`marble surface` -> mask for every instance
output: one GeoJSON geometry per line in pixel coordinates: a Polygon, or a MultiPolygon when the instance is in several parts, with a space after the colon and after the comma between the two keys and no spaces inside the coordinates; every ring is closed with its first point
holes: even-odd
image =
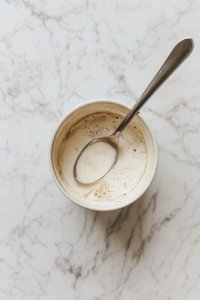
{"type": "Polygon", "coordinates": [[[200,33],[200,4],[199,0],[167,1],[140,1],[116,0],[112,1],[16,0],[2,0],[0,6],[0,174],[0,300],[51,300],[72,299],[81,300],[134,299],[141,300],[200,299],[200,113],[200,66],[199,61],[200,33]],[[70,109],[85,101],[96,98],[111,98],[133,105],[177,42],[187,36],[193,37],[195,45],[193,54],[153,97],[143,109],[145,115],[151,123],[156,135],[159,147],[159,164],[156,176],[151,186],[142,198],[124,209],[104,213],[92,211],[79,207],[63,196],[52,180],[48,165],[48,150],[50,138],[58,121],[70,109]]]}

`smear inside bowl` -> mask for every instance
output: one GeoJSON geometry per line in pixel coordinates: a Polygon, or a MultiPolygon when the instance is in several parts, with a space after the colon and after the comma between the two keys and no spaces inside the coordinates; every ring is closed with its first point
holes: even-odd
{"type": "MultiPolygon", "coordinates": [[[[73,167],[76,159],[80,151],[88,142],[96,137],[108,135],[114,131],[128,112],[127,108],[114,102],[94,102],[80,107],[64,119],[57,131],[54,138],[51,151],[51,158],[53,170],[57,181],[63,191],[67,196],[78,204],[96,209],[111,208],[116,208],[122,204],[128,204],[138,198],[148,187],[155,173],[157,163],[156,160],[156,144],[151,132],[142,118],[137,114],[123,132],[120,139],[119,157],[115,165],[108,174],[97,183],[89,185],[81,185],[73,178],[73,167]]],[[[82,171],[87,172],[87,170],[82,171]]]]}

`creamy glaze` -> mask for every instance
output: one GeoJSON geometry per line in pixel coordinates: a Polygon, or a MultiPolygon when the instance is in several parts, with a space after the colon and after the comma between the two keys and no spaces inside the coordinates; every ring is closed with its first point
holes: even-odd
{"type": "Polygon", "coordinates": [[[109,173],[105,175],[101,181],[91,185],[81,185],[77,183],[73,176],[73,166],[78,155],[84,146],[95,137],[108,135],[114,131],[122,120],[123,118],[121,115],[113,113],[97,113],[84,118],[75,124],[65,136],[58,147],[56,157],[58,174],[62,180],[62,184],[71,196],[80,201],[99,202],[115,202],[124,201],[128,194],[134,195],[134,193],[138,193],[138,185],[145,173],[148,159],[148,154],[145,140],[139,128],[135,125],[133,121],[128,125],[121,136],[120,141],[119,157],[116,163],[109,173]]]}

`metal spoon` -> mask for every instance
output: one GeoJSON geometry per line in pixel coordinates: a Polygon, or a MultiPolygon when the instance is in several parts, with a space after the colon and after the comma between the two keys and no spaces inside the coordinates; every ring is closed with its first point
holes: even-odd
{"type": "Polygon", "coordinates": [[[165,81],[183,62],[190,54],[194,48],[194,44],[193,39],[189,38],[185,38],[178,43],[172,51],[162,66],[149,85],[134,106],[126,116],[115,131],[114,133],[108,136],[100,137],[94,139],[87,144],[86,145],[79,154],[75,162],[73,170],[73,175],[76,181],[83,185],[94,183],[99,180],[109,172],[116,162],[118,157],[119,151],[119,139],[122,132],[132,119],[135,115],[150,98],[154,93],[165,81]],[[94,144],[99,142],[104,142],[110,144],[116,151],[116,156],[114,162],[102,176],[94,181],[89,183],[84,183],[80,181],[77,177],[77,163],[84,150],[90,145],[94,144]]]}

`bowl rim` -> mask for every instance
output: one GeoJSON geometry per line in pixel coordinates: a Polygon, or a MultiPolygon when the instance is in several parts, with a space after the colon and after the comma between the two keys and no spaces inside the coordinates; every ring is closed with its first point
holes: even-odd
{"type": "Polygon", "coordinates": [[[132,108],[127,104],[120,101],[106,98],[98,98],[96,99],[90,100],[77,105],[66,113],[61,119],[56,126],[53,132],[50,142],[48,158],[49,166],[52,177],[57,186],[64,195],[70,200],[76,204],[82,207],[93,210],[98,211],[109,211],[119,209],[127,206],[134,202],[138,199],[144,194],[151,184],[155,176],[158,164],[158,147],[155,135],[153,130],[148,120],[147,120],[140,111],[138,114],[149,130],[152,137],[153,142],[155,151],[155,157],[151,175],[144,186],[141,191],[128,201],[120,203],[113,207],[103,206],[103,205],[98,207],[96,206],[86,204],[75,199],[70,195],[67,192],[61,185],[58,180],[54,172],[52,161],[52,148],[54,140],[58,130],[64,121],[75,111],[81,108],[81,107],[89,105],[95,103],[111,103],[120,105],[130,110],[132,108]]]}

